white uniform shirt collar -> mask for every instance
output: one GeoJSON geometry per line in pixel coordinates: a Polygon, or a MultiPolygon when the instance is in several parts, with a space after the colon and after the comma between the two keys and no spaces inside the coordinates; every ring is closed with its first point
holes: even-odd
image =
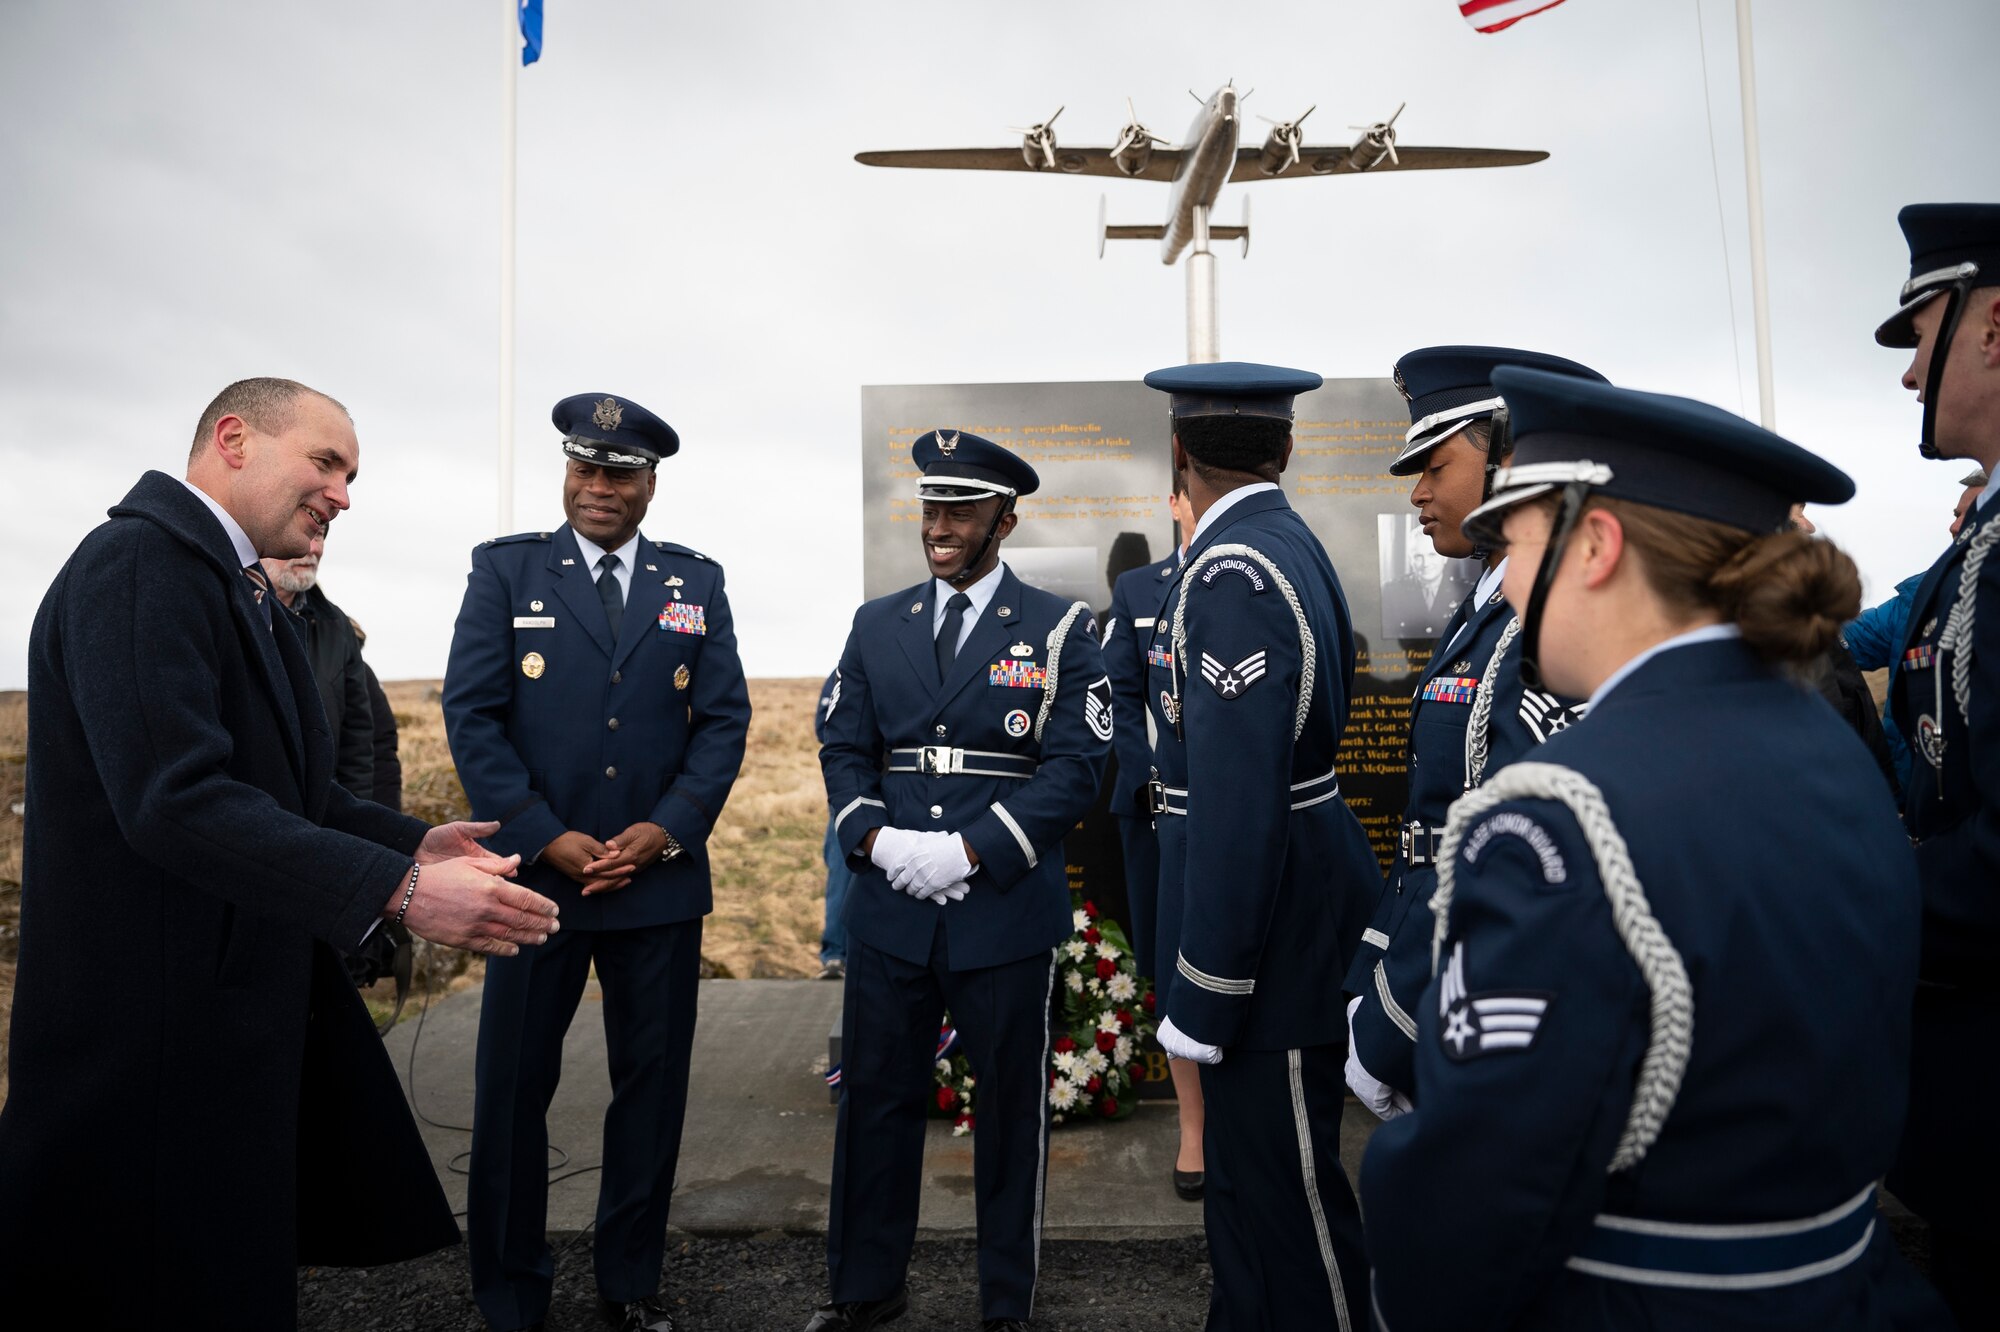
{"type": "Polygon", "coordinates": [[[1268,482],[1257,482],[1237,488],[1218,498],[1200,518],[1188,545],[1198,544],[1204,533],[1217,522],[1231,508],[1243,500],[1260,493],[1280,490],[1279,484],[1268,482]]]}
{"type": "Polygon", "coordinates": [[[999,561],[991,571],[969,587],[957,589],[942,581],[934,579],[933,638],[942,626],[949,597],[962,590],[971,602],[962,618],[958,646],[962,646],[973,627],[995,595],[1006,568],[1004,561],[999,561]]]}
{"type": "MultiPolygon", "coordinates": [[[[621,589],[621,599],[628,600],[637,553],[642,539],[637,529],[634,534],[612,553],[618,557],[619,563],[615,573],[621,589]]],[[[598,573],[598,562],[606,552],[602,547],[591,541],[572,527],[571,531],[594,584],[598,573]]]]}
{"type": "Polygon", "coordinates": [[[1672,649],[1704,643],[1740,639],[1742,635],[1739,627],[1733,623],[1723,623],[1698,628],[1662,641],[1641,652],[1616,670],[1593,692],[1588,701],[1589,708],[1594,710],[1615,687],[1652,658],[1672,649]]]}
{"type": "Polygon", "coordinates": [[[1983,509],[1996,493],[2000,493],[2000,486],[1989,485],[1982,489],[1979,495],[1975,497],[1974,504],[1975,509],[1983,509]]]}
{"type": "Polygon", "coordinates": [[[258,563],[259,556],[243,528],[214,498],[184,478],[177,478],[217,519],[230,540],[240,565],[246,567],[258,563]]]}

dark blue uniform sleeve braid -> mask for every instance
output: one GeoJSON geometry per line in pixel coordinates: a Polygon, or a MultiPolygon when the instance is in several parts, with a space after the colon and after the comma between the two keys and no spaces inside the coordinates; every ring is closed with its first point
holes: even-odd
{"type": "Polygon", "coordinates": [[[1211,563],[1185,578],[1182,595],[1185,641],[1176,645],[1182,681],[1181,718],[1190,777],[1180,946],[1167,1009],[1177,1028],[1197,1041],[1226,1048],[1234,1042],[1248,1013],[1289,850],[1282,831],[1288,827],[1297,715],[1305,663],[1299,618],[1269,572],[1259,569],[1257,578],[1211,563]]]}
{"type": "Polygon", "coordinates": [[[705,843],[738,775],[745,752],[751,707],[720,567],[716,565],[706,607],[708,631],[701,639],[698,657],[691,674],[688,703],[689,731],[679,773],[652,809],[651,821],[666,829],[685,849],[705,843]]]}
{"type": "Polygon", "coordinates": [[[1417,1003],[1417,1109],[1379,1127],[1364,1158],[1360,1182],[1377,1302],[1388,1327],[1510,1326],[1576,1249],[1603,1201],[1607,1168],[1624,1127],[1648,1029],[1648,990],[1617,932],[1594,862],[1572,815],[1553,803],[1503,803],[1470,827],[1457,863],[1457,883],[1438,973],[1417,1003]]]}
{"type": "MultiPolygon", "coordinates": [[[[1924,893],[1923,974],[1981,974],[2000,950],[2000,547],[1984,557],[1973,590],[1970,654],[1961,665],[1956,653],[1943,654],[1945,709],[1957,709],[1956,678],[1962,668],[1968,676],[1965,706],[1969,776],[1977,794],[1977,808],[1960,823],[1921,842],[1916,850],[1924,893]]],[[[1990,519],[1981,534],[2000,531],[2000,518],[1990,519]]]]}
{"type": "Polygon", "coordinates": [[[528,863],[568,828],[531,783],[529,773],[507,731],[514,698],[510,595],[494,559],[496,547],[485,544],[473,550],[467,586],[454,629],[443,690],[443,709],[447,722],[451,751],[476,819],[500,821],[503,827],[486,843],[500,855],[518,854],[528,863]]]}
{"type": "Polygon", "coordinates": [[[875,717],[874,703],[861,647],[863,610],[857,614],[838,667],[840,686],[837,702],[823,722],[820,760],[837,842],[843,855],[859,869],[868,865],[857,849],[870,832],[889,824],[881,783],[884,742],[875,717]]]}
{"type": "Polygon", "coordinates": [[[1096,799],[1110,747],[1111,719],[1115,712],[1093,621],[1084,607],[1068,620],[1060,651],[1049,654],[1060,663],[1054,679],[1055,697],[1039,736],[1039,765],[1034,776],[992,804],[970,824],[958,830],[979,857],[977,880],[1005,892],[1039,863],[1044,853],[1060,855],[1062,840],[1096,799]],[[1086,715],[1094,688],[1099,694],[1098,704],[1107,710],[1101,735],[1086,715]]]}

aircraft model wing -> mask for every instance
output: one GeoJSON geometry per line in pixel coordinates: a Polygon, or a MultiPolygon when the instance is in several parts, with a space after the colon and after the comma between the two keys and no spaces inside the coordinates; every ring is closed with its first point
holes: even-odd
{"type": "MultiPolygon", "coordinates": [[[[1240,146],[1230,180],[1235,182],[1372,172],[1516,166],[1539,162],[1549,157],[1547,151],[1409,146],[1395,145],[1395,160],[1381,159],[1362,169],[1353,160],[1352,145],[1301,146],[1298,163],[1273,176],[1260,165],[1264,150],[1258,146],[1240,146]]],[[[1015,154],[1017,166],[1021,159],[1015,154]]]]}
{"type": "Polygon", "coordinates": [[[1009,147],[889,150],[856,153],[855,160],[864,165],[887,167],[1030,172],[1040,174],[1063,174],[1171,182],[1179,165],[1180,153],[1178,149],[1154,148],[1138,174],[1127,173],[1112,157],[1110,148],[1056,147],[1054,169],[1030,166],[1020,146],[1009,147]]]}

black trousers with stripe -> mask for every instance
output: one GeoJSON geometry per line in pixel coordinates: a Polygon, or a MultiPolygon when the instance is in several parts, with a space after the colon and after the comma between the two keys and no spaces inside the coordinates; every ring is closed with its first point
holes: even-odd
{"type": "Polygon", "coordinates": [[[830,1202],[828,1257],[831,1298],[838,1303],[886,1298],[903,1284],[914,1241],[920,1199],[927,1106],[932,1102],[936,1042],[943,1013],[948,1007],[976,1077],[973,1142],[981,1317],[1029,1319],[1036,1283],[1048,1141],[1047,1075],[1054,951],[993,967],[959,972],[946,968],[941,930],[927,965],[913,965],[850,937],[842,1019],[841,1082],[830,1202]]]}
{"type": "Polygon", "coordinates": [[[1214,1278],[1207,1328],[1212,1332],[1353,1332],[1367,1328],[1368,1273],[1358,1203],[1339,1159],[1339,1128],[1346,1091],[1343,1075],[1345,1046],[1327,1045],[1289,1051],[1227,1050],[1221,1063],[1200,1068],[1205,1110],[1205,1222],[1214,1278]]]}

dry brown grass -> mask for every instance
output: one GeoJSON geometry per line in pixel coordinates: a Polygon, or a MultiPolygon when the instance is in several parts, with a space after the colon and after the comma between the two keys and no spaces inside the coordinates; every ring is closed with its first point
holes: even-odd
{"type": "MultiPolygon", "coordinates": [[[[751,681],[753,719],[745,766],[710,844],[715,881],[715,908],[706,925],[703,953],[718,973],[742,977],[795,977],[815,974],[823,907],[824,869],[819,856],[827,813],[811,725],[818,683],[812,680],[751,681]]],[[[468,807],[447,750],[436,681],[403,681],[384,686],[399,724],[406,810],[433,823],[466,817],[468,807]]],[[[18,922],[23,819],[13,809],[23,798],[26,740],[26,695],[0,692],[0,1103],[5,1103],[5,1058],[18,922]]],[[[446,949],[433,955],[435,983],[456,990],[476,979],[481,967],[469,955],[446,949]]]]}

